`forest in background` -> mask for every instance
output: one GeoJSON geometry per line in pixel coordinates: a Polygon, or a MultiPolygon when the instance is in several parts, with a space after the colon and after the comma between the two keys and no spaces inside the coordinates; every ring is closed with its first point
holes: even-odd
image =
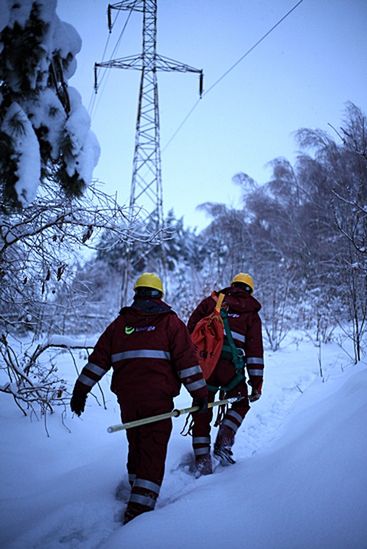
{"type": "Polygon", "coordinates": [[[356,105],[346,105],[345,116],[340,129],[331,128],[330,135],[318,130],[301,129],[296,133],[300,151],[294,166],[285,157],[271,161],[272,176],[266,184],[258,184],[245,173],[234,175],[234,182],[242,187],[242,202],[236,209],[220,204],[207,203],[200,206],[212,219],[202,232],[185,227],[183,219],[176,219],[173,211],[168,212],[164,234],[154,236],[156,243],[145,256],[143,251],[147,245],[139,234],[139,219],[132,236],[129,231],[126,210],[104,194],[98,181],[91,185],[82,197],[66,199],[45,184],[42,191],[30,206],[3,215],[1,254],[1,352],[9,382],[1,390],[12,394],[17,402],[25,402],[24,414],[29,404],[29,394],[34,395],[34,379],[29,386],[31,373],[37,384],[47,388],[42,398],[34,401],[45,411],[50,410],[62,394],[67,398],[67,389],[49,359],[48,366],[40,368],[43,353],[67,348],[69,353],[88,348],[86,344],[80,345],[78,335],[96,336],[118,313],[121,302],[121,278],[129,237],[134,239],[132,281],[144,270],[161,272],[160,246],[164,246],[166,261],[166,299],[185,321],[201,298],[213,290],[228,286],[233,275],[241,271],[251,272],[255,280],[255,296],[261,302],[264,339],[268,348],[275,352],[291,328],[299,328],[318,345],[333,340],[335,330],[353,343],[353,362],[361,361],[367,313],[367,118],[356,105]],[[89,250],[90,258],[81,262],[84,250],[89,250]],[[55,334],[65,336],[56,341],[55,334]],[[21,353],[17,341],[22,341],[21,353]]]}
{"type": "MultiPolygon", "coordinates": [[[[334,327],[348,322],[356,343],[356,360],[360,359],[360,340],[365,328],[367,300],[367,129],[366,116],[351,102],[346,108],[341,130],[331,129],[331,136],[318,130],[301,129],[296,133],[300,152],[294,166],[286,158],[278,158],[270,162],[272,173],[270,180],[264,184],[258,184],[245,173],[234,175],[234,182],[242,188],[242,203],[236,208],[230,208],[224,204],[205,203],[199,207],[207,212],[211,222],[200,232],[185,227],[183,219],[176,219],[173,210],[166,217],[166,232],[159,244],[144,255],[146,243],[139,240],[137,227],[135,234],[132,281],[143,271],[155,271],[162,275],[160,245],[164,247],[167,273],[166,299],[185,320],[199,300],[213,290],[228,286],[233,275],[240,271],[249,272],[255,277],[255,294],[263,306],[262,312],[265,334],[272,349],[276,350],[290,326],[312,330],[323,342],[330,338],[334,327]]],[[[121,296],[121,275],[126,259],[126,240],[111,230],[103,230],[96,242],[96,253],[84,265],[74,266],[73,274],[58,291],[63,305],[71,296],[75,303],[72,309],[68,308],[68,319],[64,326],[72,327],[73,332],[98,331],[118,313],[121,296]],[[74,322],[70,311],[75,311],[74,322]]],[[[57,296],[52,307],[61,305],[57,296]]]]}
{"type": "MultiPolygon", "coordinates": [[[[164,235],[155,235],[156,243],[148,255],[143,255],[147,245],[139,235],[139,220],[135,223],[132,281],[144,270],[161,272],[160,246],[164,246],[166,262],[166,299],[185,321],[200,299],[215,289],[228,286],[233,275],[241,271],[251,272],[255,280],[255,295],[262,304],[264,340],[270,349],[276,352],[290,328],[300,328],[317,343],[330,341],[337,326],[353,341],[355,363],[361,359],[367,312],[367,118],[356,105],[349,103],[346,108],[341,128],[328,134],[317,130],[301,129],[296,133],[300,151],[295,166],[283,157],[271,161],[272,176],[266,184],[258,184],[245,173],[234,175],[234,182],[241,186],[242,202],[236,209],[220,204],[207,203],[200,206],[211,218],[209,225],[201,232],[185,227],[183,219],[176,219],[173,211],[168,213],[164,235]]],[[[96,336],[118,313],[121,301],[121,276],[130,235],[126,210],[105,194],[97,181],[80,197],[68,198],[45,182],[36,199],[27,207],[3,211],[1,235],[1,342],[2,368],[9,381],[1,387],[2,392],[11,394],[24,413],[39,406],[43,412],[51,411],[54,405],[67,400],[68,391],[58,372],[53,371],[52,359],[41,367],[44,354],[66,348],[72,353],[87,346],[78,344],[78,335],[96,336]],[[67,339],[55,341],[55,334],[75,337],[67,339]],[[81,262],[85,250],[89,250],[90,258],[81,262]]]]}
{"type": "Polygon", "coordinates": [[[272,351],[277,351],[289,329],[297,327],[318,344],[330,341],[336,328],[353,342],[353,361],[360,362],[367,314],[367,116],[353,103],[347,103],[340,128],[330,127],[329,133],[313,129],[299,129],[296,136],[300,152],[293,166],[285,157],[272,160],[270,181],[259,184],[244,172],[234,175],[233,182],[241,187],[242,200],[236,208],[208,202],[199,206],[211,220],[201,232],[184,226],[184,219],[177,219],[173,210],[167,213],[164,227],[157,235],[153,217],[151,228],[138,219],[129,219],[127,207],[105,193],[101,182],[90,179],[99,154],[99,146],[90,126],[90,120],[77,91],[67,85],[76,68],[75,57],[81,46],[80,36],[73,27],[59,20],[55,12],[56,2],[41,1],[6,4],[1,22],[0,49],[0,172],[1,219],[0,230],[0,320],[1,392],[12,396],[24,414],[41,409],[42,413],[51,412],[55,405],[68,403],[68,388],[53,362],[53,353],[88,351],[90,344],[79,342],[79,336],[96,336],[118,313],[121,303],[123,271],[133,248],[129,284],[143,271],[155,271],[164,278],[166,290],[165,298],[185,321],[201,297],[230,284],[233,275],[240,271],[249,272],[255,278],[255,295],[262,304],[262,316],[265,341],[272,351]]]}

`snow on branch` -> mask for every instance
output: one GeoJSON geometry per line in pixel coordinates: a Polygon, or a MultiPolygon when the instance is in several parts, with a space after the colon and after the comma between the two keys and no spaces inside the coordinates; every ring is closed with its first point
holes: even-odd
{"type": "Polygon", "coordinates": [[[42,182],[46,179],[52,179],[57,186],[61,186],[67,196],[80,196],[91,182],[93,170],[97,163],[100,153],[98,141],[90,128],[90,119],[77,90],[68,86],[67,80],[74,74],[76,67],[75,55],[81,50],[81,38],[72,26],[61,21],[56,14],[56,0],[11,0],[1,3],[0,33],[0,146],[2,150],[0,161],[1,188],[4,203],[22,208],[32,203],[42,182]]]}

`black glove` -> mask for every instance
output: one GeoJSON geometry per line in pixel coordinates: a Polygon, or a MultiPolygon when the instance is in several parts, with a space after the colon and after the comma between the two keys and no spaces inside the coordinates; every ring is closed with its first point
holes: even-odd
{"type": "Polygon", "coordinates": [[[200,398],[198,397],[193,399],[193,406],[198,406],[199,408],[199,410],[195,413],[204,413],[208,411],[208,398],[200,398]]]}
{"type": "Polygon", "coordinates": [[[70,407],[72,412],[73,412],[78,416],[79,416],[84,412],[86,400],[88,395],[84,393],[79,391],[74,391],[70,402],[70,407]]]}
{"type": "Polygon", "coordinates": [[[254,389],[252,389],[252,392],[250,396],[249,395],[249,400],[250,402],[254,402],[261,398],[261,394],[262,393],[260,393],[254,389]]]}

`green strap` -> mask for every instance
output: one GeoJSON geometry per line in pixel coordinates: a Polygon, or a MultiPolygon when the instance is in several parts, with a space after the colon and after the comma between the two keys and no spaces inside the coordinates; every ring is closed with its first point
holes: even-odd
{"type": "Polygon", "coordinates": [[[227,312],[225,309],[221,309],[221,317],[223,321],[225,332],[227,338],[228,344],[223,344],[222,352],[230,354],[236,371],[235,375],[232,379],[226,386],[218,387],[208,384],[208,390],[215,393],[220,389],[226,392],[230,391],[240,383],[245,378],[244,367],[243,355],[244,354],[239,354],[239,350],[242,353],[242,349],[240,349],[235,345],[231,331],[229,325],[227,312]]]}
{"type": "Polygon", "coordinates": [[[223,351],[230,351],[232,355],[232,360],[236,370],[236,373],[243,373],[244,364],[243,361],[243,355],[244,354],[239,354],[239,350],[242,353],[242,349],[240,350],[236,346],[233,339],[228,320],[228,315],[226,310],[222,309],[221,311],[221,315],[223,322],[226,336],[228,341],[228,345],[223,345],[223,351]]]}

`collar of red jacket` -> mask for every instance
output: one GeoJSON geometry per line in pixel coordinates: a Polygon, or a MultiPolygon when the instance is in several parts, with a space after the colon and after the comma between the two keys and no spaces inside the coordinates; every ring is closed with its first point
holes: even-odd
{"type": "Polygon", "coordinates": [[[125,311],[129,310],[134,309],[143,313],[150,314],[159,314],[166,313],[171,311],[171,307],[159,298],[146,298],[148,297],[140,298],[136,297],[130,307],[123,307],[120,312],[121,315],[125,311]]]}

